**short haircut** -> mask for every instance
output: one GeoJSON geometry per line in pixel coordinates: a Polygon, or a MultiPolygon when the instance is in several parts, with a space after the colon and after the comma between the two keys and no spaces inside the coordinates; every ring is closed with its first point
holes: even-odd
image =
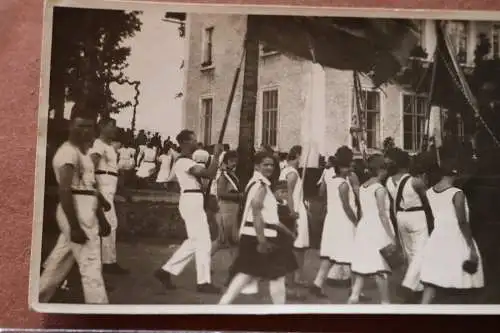
{"type": "Polygon", "coordinates": [[[296,145],[291,148],[287,156],[287,160],[290,161],[297,159],[302,153],[302,146],[298,145],[296,145]]]}
{"type": "Polygon", "coordinates": [[[116,125],[116,120],[110,117],[106,116],[101,118],[98,123],[99,128],[103,128],[110,124],[112,124],[116,125]]]}
{"type": "Polygon", "coordinates": [[[338,148],[335,155],[335,166],[340,167],[349,167],[351,164],[353,158],[353,154],[352,150],[348,147],[347,146],[343,146],[339,148],[338,148]]]}
{"type": "Polygon", "coordinates": [[[439,169],[441,177],[448,176],[457,176],[459,173],[459,166],[458,159],[454,157],[445,157],[447,158],[443,158],[440,164],[439,169]]]}
{"type": "Polygon", "coordinates": [[[95,122],[97,117],[97,113],[92,111],[91,108],[87,107],[87,105],[83,103],[75,103],[72,108],[71,113],[71,121],[72,121],[78,118],[82,119],[91,120],[95,122]]]}
{"type": "Polygon", "coordinates": [[[228,150],[230,151],[225,152],[223,158],[223,163],[228,163],[229,161],[229,160],[238,158],[238,156],[237,152],[233,150],[228,150]]]}
{"type": "Polygon", "coordinates": [[[386,169],[386,165],[385,163],[384,156],[380,154],[373,154],[368,158],[367,163],[367,167],[369,171],[372,176],[376,176],[379,170],[381,170],[386,169]]]}
{"type": "Polygon", "coordinates": [[[180,144],[182,144],[191,139],[191,136],[195,134],[194,131],[186,129],[184,129],[176,136],[176,140],[180,146],[180,144]]]}
{"type": "Polygon", "coordinates": [[[274,158],[273,154],[266,151],[263,151],[256,153],[253,160],[254,160],[254,165],[256,165],[262,163],[264,159],[269,158],[273,160],[274,162],[274,158]]]}

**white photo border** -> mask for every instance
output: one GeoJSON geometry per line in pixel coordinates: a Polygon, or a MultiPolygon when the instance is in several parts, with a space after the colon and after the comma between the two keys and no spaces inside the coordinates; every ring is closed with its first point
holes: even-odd
{"type": "Polygon", "coordinates": [[[28,303],[31,310],[42,313],[73,314],[113,314],[152,315],[157,314],[188,315],[205,314],[228,315],[330,314],[441,314],[496,315],[500,314],[500,305],[395,305],[389,305],[297,304],[287,304],[278,306],[270,304],[248,305],[223,305],[157,304],[153,305],[139,304],[132,305],[110,304],[105,305],[40,303],[38,299],[41,258],[44,200],[47,133],[49,115],[48,110],[53,11],[54,7],[74,7],[90,9],[140,10],[146,7],[156,7],[161,11],[230,14],[283,15],[348,17],[464,20],[473,21],[500,21],[500,11],[448,10],[369,8],[273,5],[262,5],[191,3],[137,0],[133,1],[119,0],[45,0],[44,4],[41,67],[39,99],[34,201],[28,303]]]}

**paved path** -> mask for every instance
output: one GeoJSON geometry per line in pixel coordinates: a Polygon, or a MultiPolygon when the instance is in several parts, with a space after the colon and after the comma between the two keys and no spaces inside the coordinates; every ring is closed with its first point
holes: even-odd
{"type": "MultiPolygon", "coordinates": [[[[115,304],[216,304],[219,300],[221,295],[210,295],[200,294],[195,291],[195,273],[194,262],[190,264],[180,276],[173,278],[178,288],[174,291],[165,291],[157,280],[152,275],[155,269],[161,266],[170,256],[177,246],[146,243],[142,241],[136,245],[122,242],[118,246],[118,253],[121,264],[131,270],[131,275],[124,277],[106,276],[106,278],[115,288],[110,294],[110,301],[115,304]]],[[[327,287],[325,291],[330,299],[318,299],[312,296],[304,288],[303,293],[308,297],[302,302],[288,302],[292,303],[325,304],[344,304],[348,297],[348,289],[340,287],[327,287]]],[[[214,267],[213,275],[214,283],[219,286],[223,285],[226,277],[227,269],[231,261],[227,250],[223,250],[215,255],[212,266],[214,267]]],[[[239,295],[235,303],[242,304],[254,304],[271,303],[266,283],[262,283],[259,294],[254,296],[239,295]]],[[[312,250],[307,255],[307,280],[312,282],[319,266],[319,259],[316,251],[312,250]]],[[[368,281],[363,292],[372,299],[365,303],[378,303],[378,295],[374,281],[368,281]]],[[[392,300],[399,303],[402,301],[398,293],[397,283],[392,283],[392,300]]],[[[396,273],[390,280],[400,280],[401,273],[396,273]]]]}

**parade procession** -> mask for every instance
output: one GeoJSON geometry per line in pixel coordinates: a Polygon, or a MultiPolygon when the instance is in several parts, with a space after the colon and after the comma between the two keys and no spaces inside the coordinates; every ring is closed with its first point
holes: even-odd
{"type": "MultiPolygon", "coordinates": [[[[435,20],[185,13],[173,12],[150,14],[145,11],[120,14],[131,28],[123,35],[132,40],[146,35],[150,18],[167,26],[187,49],[179,52],[182,62],[173,64],[183,82],[161,117],[147,113],[146,106],[155,102],[151,91],[165,88],[149,86],[144,77],[136,82],[112,71],[123,71],[127,66],[106,69],[106,49],[116,33],[110,28],[96,47],[83,37],[83,56],[75,69],[57,79],[58,69],[51,70],[50,99],[51,114],[48,119],[43,220],[36,222],[43,227],[38,298],[40,303],[114,304],[490,304],[500,303],[498,245],[500,215],[494,198],[500,194],[500,119],[498,115],[500,86],[500,29],[496,23],[435,20]],[[134,96],[126,103],[118,102],[118,93],[108,93],[116,84],[134,86],[134,96]],[[179,101],[179,124],[173,127],[169,108],[179,101]],[[61,90],[73,104],[56,104],[61,90]],[[72,87],[56,91],[66,75],[72,87]],[[103,65],[102,73],[95,77],[95,68],[103,65]]],[[[55,8],[54,20],[81,15],[87,29],[96,29],[121,17],[104,9],[55,8]]],[[[52,52],[60,64],[62,57],[53,53],[65,48],[64,22],[54,26],[52,52]]],[[[146,42],[131,43],[124,53],[131,55],[146,42]]]]}

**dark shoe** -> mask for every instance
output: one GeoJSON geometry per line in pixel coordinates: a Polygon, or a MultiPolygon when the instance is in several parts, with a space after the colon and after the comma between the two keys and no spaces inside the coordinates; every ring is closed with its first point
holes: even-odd
{"type": "Polygon", "coordinates": [[[128,270],[123,268],[116,263],[112,263],[114,264],[103,264],[103,273],[107,274],[120,275],[128,275],[129,273],[129,271],[128,270]]]}
{"type": "Polygon", "coordinates": [[[204,284],[199,284],[197,287],[197,291],[201,293],[217,294],[221,292],[220,288],[217,287],[212,284],[206,283],[204,284]]]}
{"type": "Polygon", "coordinates": [[[176,289],[175,285],[172,283],[171,274],[161,269],[159,269],[155,271],[154,276],[157,279],[161,282],[165,289],[171,290],[176,289]]]}
{"type": "Polygon", "coordinates": [[[315,285],[313,285],[309,287],[309,292],[314,296],[320,298],[326,298],[329,297],[325,294],[323,292],[321,288],[315,285]]]}

